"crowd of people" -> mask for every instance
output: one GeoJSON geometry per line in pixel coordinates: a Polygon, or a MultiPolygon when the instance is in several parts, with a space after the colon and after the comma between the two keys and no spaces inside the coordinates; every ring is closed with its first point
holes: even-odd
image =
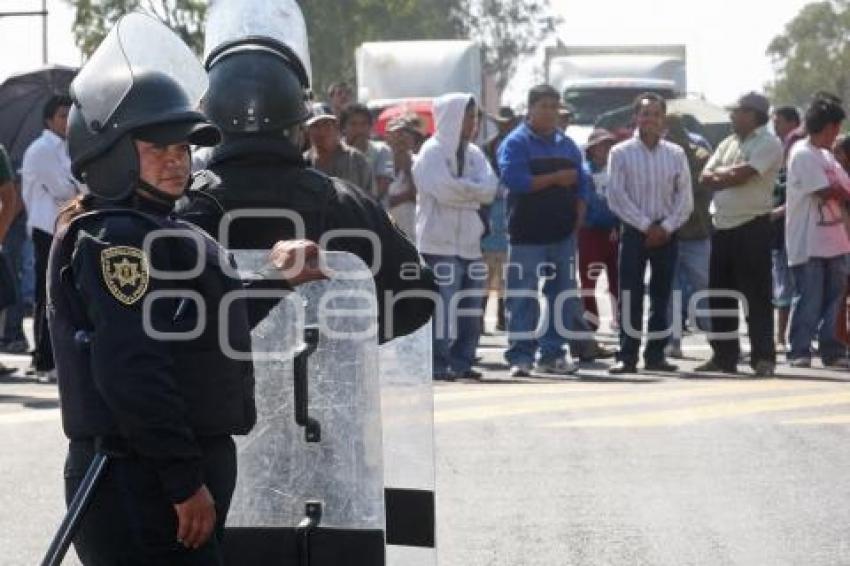
{"type": "Polygon", "coordinates": [[[840,99],[818,92],[803,115],[794,106],[775,106],[761,93],[747,92],[730,108],[731,134],[714,149],[699,133],[687,130],[683,116],[667,112],[665,99],[650,92],[635,99],[630,135],[596,128],[581,149],[565,132],[571,112],[554,88],[544,84],[529,90],[524,118],[507,106],[485,116],[472,94],[451,94],[434,100],[434,132],[429,141],[417,114],[399,117],[387,126],[388,152],[377,141],[365,139],[369,109],[343,100],[352,89],[338,83],[329,91],[329,104],[317,117],[338,111],[343,146],[357,146],[372,168],[371,192],[415,243],[436,276],[441,291],[434,322],[434,379],[480,378],[474,366],[489,298],[497,300],[495,330],[507,332],[506,362],[513,377],[576,373],[581,363],[614,356],[610,374],[636,373],[643,343],[643,368],[648,371],[676,372],[672,359],[683,358],[682,336],[690,331],[704,332],[712,354],[695,371],[737,373],[739,364],[746,362],[757,376],[774,375],[778,350],[793,368],[810,367],[815,345],[824,367],[848,368],[850,363],[835,331],[847,280],[848,216],[850,137],[839,135],[844,115],[840,99]],[[606,300],[612,316],[607,325],[620,336],[616,353],[595,339],[602,324],[598,300],[606,300]],[[483,120],[491,121],[497,132],[478,147],[473,143],[483,120]],[[741,316],[745,317],[751,352],[743,355],[738,327],[741,316]],[[647,328],[643,330],[645,296],[649,300],[647,328]],[[365,123],[352,128],[352,112],[365,123]]]}
{"type": "MultiPolygon", "coordinates": [[[[471,93],[452,93],[434,99],[431,121],[412,111],[395,115],[375,136],[375,115],[367,106],[353,102],[352,89],[343,82],[329,88],[326,104],[314,103],[306,120],[303,160],[312,167],[360,188],[381,205],[434,271],[439,290],[433,324],[433,375],[435,380],[480,379],[476,355],[488,311],[496,311],[495,331],[507,333],[506,363],[513,377],[575,373],[583,362],[614,357],[610,374],[637,373],[642,344],[645,371],[676,372],[672,359],[684,357],[681,337],[688,331],[705,332],[712,354],[695,371],[737,373],[739,363],[748,363],[756,376],[773,375],[779,351],[793,368],[809,368],[816,353],[827,368],[850,368],[850,361],[834,330],[843,304],[850,250],[850,137],[839,135],[845,116],[841,101],[828,93],[817,93],[802,115],[794,106],[774,106],[756,91],[744,94],[730,110],[732,133],[715,148],[686,127],[682,115],[667,112],[665,99],[648,91],[635,99],[630,134],[595,129],[581,148],[565,132],[571,112],[553,87],[539,84],[528,92],[526,114],[520,117],[509,106],[487,115],[471,93]],[[596,338],[604,323],[619,336],[617,350],[606,347],[596,338]],[[742,355],[738,329],[740,314],[747,320],[750,354],[742,355]],[[496,134],[479,144],[483,121],[490,121],[496,134]],[[643,329],[645,298],[649,300],[647,328],[643,329]],[[613,314],[606,323],[600,312],[613,314]]],[[[4,259],[17,282],[14,302],[4,309],[0,350],[18,355],[30,349],[23,332],[26,292],[27,240],[31,241],[34,332],[32,372],[45,382],[55,378],[45,315],[44,275],[55,221],[60,208],[84,190],[72,176],[64,138],[70,99],[57,95],[44,107],[44,130],[15,167],[0,153],[0,235],[4,240],[4,259]]]]}

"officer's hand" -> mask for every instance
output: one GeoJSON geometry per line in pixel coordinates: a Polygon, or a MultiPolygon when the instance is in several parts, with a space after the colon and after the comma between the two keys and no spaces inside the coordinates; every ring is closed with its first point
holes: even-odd
{"type": "Polygon", "coordinates": [[[216,514],[214,500],[206,486],[202,485],[193,495],[181,503],[175,504],[174,508],[178,518],[178,525],[177,540],[187,548],[196,549],[203,545],[210,537],[215,527],[216,521],[216,514]]]}
{"type": "Polygon", "coordinates": [[[282,272],[283,278],[294,287],[307,282],[324,279],[328,276],[321,269],[319,260],[321,251],[317,244],[308,240],[288,240],[276,242],[270,253],[269,260],[274,267],[282,272]]]}

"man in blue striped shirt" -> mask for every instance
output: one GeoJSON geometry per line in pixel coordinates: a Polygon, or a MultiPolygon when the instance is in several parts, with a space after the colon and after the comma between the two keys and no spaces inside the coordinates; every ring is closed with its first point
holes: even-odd
{"type": "Polygon", "coordinates": [[[643,331],[643,304],[646,265],[651,266],[650,291],[649,335],[644,355],[645,369],[651,371],[674,371],[678,368],[664,359],[664,350],[669,334],[668,308],[677,253],[676,232],[687,220],[693,208],[691,177],[688,161],[682,148],[662,138],[666,108],[665,100],[653,92],[638,95],[634,106],[637,129],[633,137],[614,146],[609,157],[609,207],[623,222],[619,256],[620,290],[620,351],[617,364],[608,369],[611,374],[635,373],[643,331]]]}

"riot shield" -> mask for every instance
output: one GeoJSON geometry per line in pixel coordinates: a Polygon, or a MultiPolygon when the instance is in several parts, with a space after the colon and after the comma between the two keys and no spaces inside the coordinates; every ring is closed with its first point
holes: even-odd
{"type": "Polygon", "coordinates": [[[312,73],[307,31],[303,15],[300,8],[295,0],[212,0],[208,8],[205,40],[204,59],[208,68],[224,46],[234,46],[246,40],[253,44],[253,48],[263,48],[262,41],[256,42],[261,38],[269,39],[285,47],[286,55],[292,55],[291,60],[299,69],[305,89],[310,86],[312,73]]]}
{"type": "Polygon", "coordinates": [[[429,323],[410,335],[396,339],[381,346],[379,359],[384,450],[384,468],[387,528],[387,565],[392,566],[436,566],[435,513],[435,464],[432,374],[432,340],[431,327],[429,323]]]}
{"type": "MultiPolygon", "coordinates": [[[[225,542],[227,563],[240,566],[290,564],[302,566],[336,566],[340,564],[383,566],[385,558],[384,509],[380,386],[378,374],[375,289],[369,270],[358,257],[344,253],[326,253],[326,264],[332,276],[329,280],[303,285],[280,301],[252,331],[252,357],[254,363],[257,424],[249,435],[237,440],[238,478],[227,522],[225,542]]],[[[233,251],[241,275],[257,271],[266,263],[268,251],[233,251]]]]}

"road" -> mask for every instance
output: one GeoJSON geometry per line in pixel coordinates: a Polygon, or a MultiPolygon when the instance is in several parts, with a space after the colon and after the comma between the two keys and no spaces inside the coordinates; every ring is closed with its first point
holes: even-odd
{"type": "MultiPolygon", "coordinates": [[[[645,375],[609,380],[601,363],[582,368],[579,376],[566,379],[531,378],[511,381],[501,363],[504,336],[486,337],[481,350],[485,381],[438,384],[434,392],[437,454],[438,553],[440,566],[586,565],[831,566],[850,564],[850,453],[846,446],[850,421],[850,374],[819,369],[794,370],[782,365],[775,379],[645,375]]],[[[36,564],[62,512],[61,480],[64,443],[60,428],[56,388],[15,377],[0,380],[0,478],[0,565],[36,564]]],[[[686,340],[695,358],[705,358],[700,336],[686,340]]],[[[0,360],[24,366],[27,358],[7,356],[0,360]]],[[[681,362],[686,370],[699,363],[694,359],[681,362]]]]}

